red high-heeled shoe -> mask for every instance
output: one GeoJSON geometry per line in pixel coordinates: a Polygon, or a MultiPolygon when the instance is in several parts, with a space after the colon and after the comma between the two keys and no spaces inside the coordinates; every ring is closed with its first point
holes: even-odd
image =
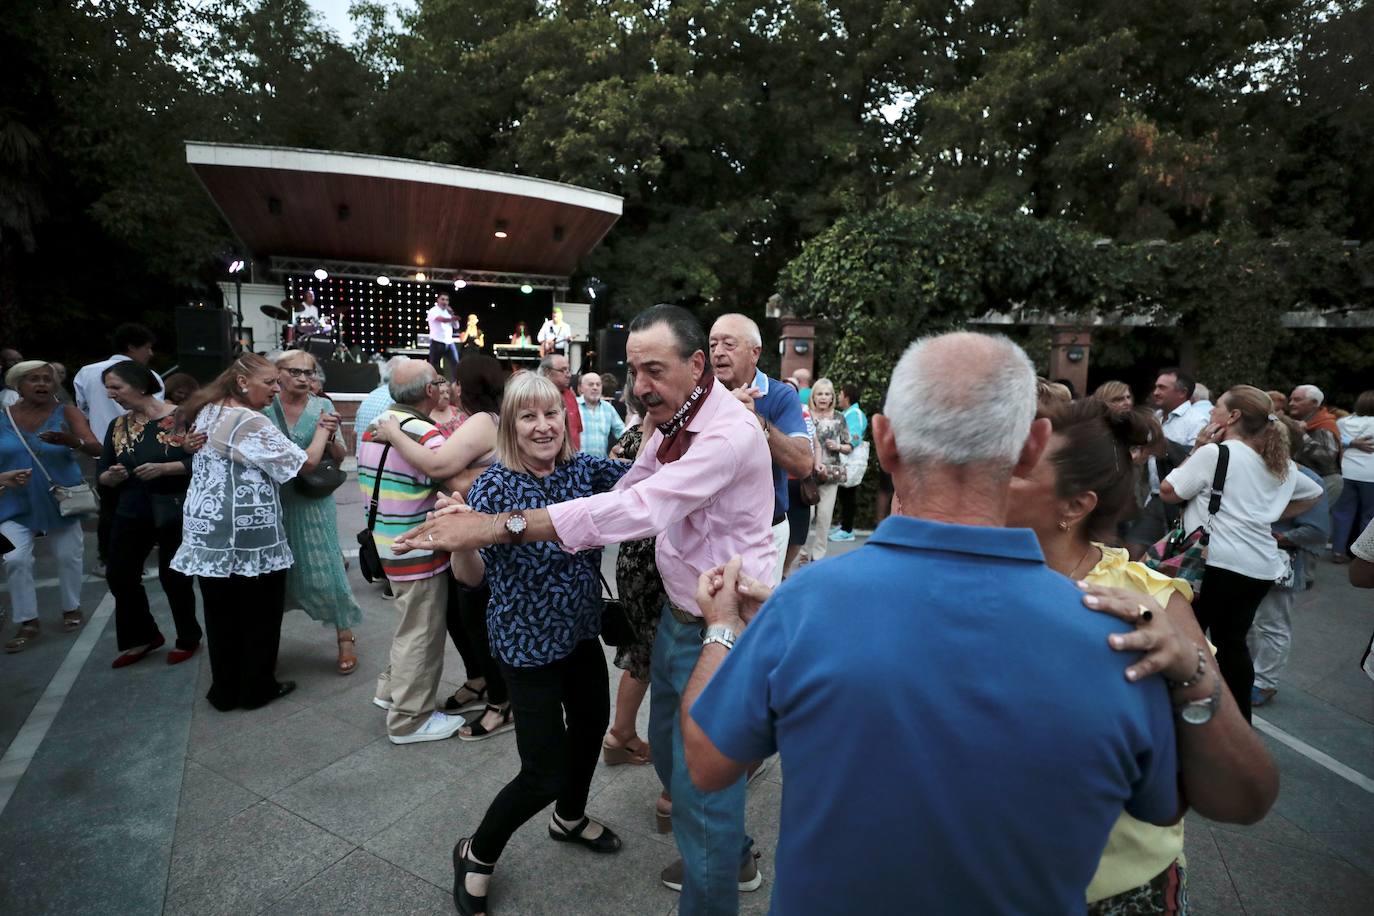
{"type": "Polygon", "coordinates": [[[126,667],[140,661],[152,652],[165,645],[165,637],[160,634],[155,640],[140,650],[123,653],[114,660],[111,667],[115,669],[126,667]]]}

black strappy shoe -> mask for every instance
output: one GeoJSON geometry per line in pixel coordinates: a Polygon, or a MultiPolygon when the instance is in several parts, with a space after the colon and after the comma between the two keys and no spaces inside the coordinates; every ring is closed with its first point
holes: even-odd
{"type": "Polygon", "coordinates": [[[455,875],[453,892],[454,900],[458,912],[464,916],[477,916],[477,914],[489,914],[486,896],[475,896],[466,891],[465,877],[469,873],[491,876],[495,866],[482,864],[473,860],[470,855],[471,845],[471,838],[462,838],[453,848],[453,860],[455,875]]]}
{"type": "Polygon", "coordinates": [[[508,703],[503,707],[488,704],[485,708],[484,713],[470,724],[463,727],[469,730],[469,734],[465,734],[460,730],[456,735],[460,741],[477,741],[484,740],[514,729],[512,706],[508,703]],[[481,723],[481,719],[485,717],[486,712],[493,712],[502,716],[499,724],[490,729],[485,728],[481,723]]]}
{"type": "Polygon", "coordinates": [[[614,853],[622,848],[622,840],[604,823],[602,833],[594,839],[588,839],[582,835],[591,819],[585,816],[571,828],[564,828],[556,818],[550,823],[548,830],[550,837],[556,841],[575,843],[598,853],[614,853]]]}

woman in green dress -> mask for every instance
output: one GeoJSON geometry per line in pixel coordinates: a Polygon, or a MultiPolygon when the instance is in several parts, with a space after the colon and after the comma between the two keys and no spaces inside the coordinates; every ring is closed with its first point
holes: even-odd
{"type": "MultiPolygon", "coordinates": [[[[287,541],[296,560],[287,573],[286,609],[302,608],[314,619],[337,628],[338,672],[342,675],[351,674],[357,667],[356,640],[351,628],[361,620],[362,610],[354,599],[347,578],[338,537],[334,498],[304,496],[292,485],[283,487],[281,493],[287,541]]],[[[304,351],[288,350],[274,360],[281,374],[281,392],[265,412],[295,444],[309,443],[322,413],[335,412],[330,400],[311,394],[310,384],[319,366],[312,355],[304,351]]],[[[325,451],[339,461],[345,456],[345,444],[336,436],[325,451]]]]}

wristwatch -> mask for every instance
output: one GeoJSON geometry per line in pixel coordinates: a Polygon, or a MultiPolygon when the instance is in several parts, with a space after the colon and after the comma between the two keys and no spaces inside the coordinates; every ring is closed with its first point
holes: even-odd
{"type": "Polygon", "coordinates": [[[728,651],[733,648],[737,638],[736,632],[727,626],[721,625],[713,625],[706,628],[703,640],[703,646],[713,643],[721,645],[728,651]]]}
{"type": "Polygon", "coordinates": [[[520,512],[514,512],[508,516],[504,523],[505,530],[511,535],[512,544],[520,544],[527,529],[527,521],[524,515],[520,512]]]}
{"type": "Polygon", "coordinates": [[[1174,708],[1180,719],[1186,724],[1199,726],[1208,723],[1213,717],[1220,704],[1222,679],[1213,671],[1215,682],[1212,692],[1208,697],[1187,702],[1174,708]]]}

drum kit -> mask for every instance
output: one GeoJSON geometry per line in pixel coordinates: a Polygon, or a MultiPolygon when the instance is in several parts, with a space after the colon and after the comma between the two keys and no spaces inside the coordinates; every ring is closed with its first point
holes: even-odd
{"type": "Polygon", "coordinates": [[[287,322],[284,327],[278,328],[282,349],[297,349],[307,351],[318,359],[332,358],[341,350],[348,353],[335,322],[330,316],[323,316],[317,320],[309,319],[292,322],[292,315],[286,306],[289,300],[280,305],[261,305],[260,312],[277,322],[287,322]]]}

